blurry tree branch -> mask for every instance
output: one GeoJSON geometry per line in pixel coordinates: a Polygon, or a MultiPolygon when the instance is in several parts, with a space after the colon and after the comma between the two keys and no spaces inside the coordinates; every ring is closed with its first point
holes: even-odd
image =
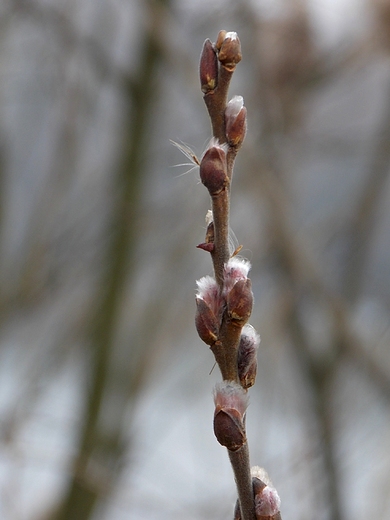
{"type": "MultiPolygon", "coordinates": [[[[127,70],[113,60],[105,48],[94,35],[81,34],[75,27],[69,15],[69,9],[65,10],[46,3],[45,5],[40,4],[34,0],[8,0],[8,11],[6,16],[12,14],[29,17],[46,27],[50,27],[55,33],[64,48],[76,48],[85,52],[89,59],[89,63],[94,69],[99,79],[103,80],[107,78],[121,86],[124,82],[128,89],[132,82],[131,75],[127,70]]],[[[134,87],[136,87],[137,81],[135,80],[134,87]]]]}
{"type": "Polygon", "coordinates": [[[373,139],[373,148],[370,163],[352,214],[352,220],[349,231],[349,245],[347,257],[345,262],[344,289],[347,298],[353,303],[358,299],[364,283],[365,273],[369,259],[372,241],[375,236],[375,228],[379,223],[377,216],[382,197],[385,192],[385,184],[388,180],[390,172],[390,81],[388,81],[385,98],[385,108],[382,115],[377,134],[373,139]]]}
{"type": "MultiPolygon", "coordinates": [[[[100,461],[111,473],[114,480],[119,469],[119,464],[124,448],[120,440],[120,432],[115,432],[108,439],[102,430],[101,420],[102,408],[110,375],[110,368],[116,336],[116,327],[127,281],[133,270],[134,266],[132,261],[137,241],[137,217],[142,189],[142,180],[143,166],[148,153],[148,142],[147,135],[152,100],[157,94],[157,69],[162,57],[153,30],[146,33],[142,46],[139,70],[135,73],[136,83],[128,84],[126,94],[128,106],[125,121],[123,155],[116,179],[116,187],[117,195],[110,228],[110,243],[107,250],[106,271],[95,299],[96,308],[92,316],[90,333],[91,371],[91,381],[88,389],[84,420],[74,472],[67,495],[55,518],[59,520],[85,520],[89,518],[99,497],[99,493],[90,484],[95,460],[100,461]]],[[[134,344],[129,350],[128,364],[131,365],[132,349],[138,350],[134,344]]],[[[161,6],[168,7],[168,1],[160,0],[161,6]]],[[[109,490],[113,482],[107,482],[109,490]]]]}

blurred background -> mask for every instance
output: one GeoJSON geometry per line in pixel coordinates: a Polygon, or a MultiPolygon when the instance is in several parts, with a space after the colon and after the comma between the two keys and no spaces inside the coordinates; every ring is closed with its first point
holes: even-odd
{"type": "Polygon", "coordinates": [[[232,518],[236,491],[226,452],[214,439],[212,389],[220,377],[208,348],[197,337],[194,325],[196,279],[213,272],[209,255],[194,247],[204,239],[208,194],[199,181],[199,175],[169,139],[190,145],[199,157],[212,133],[199,86],[198,61],[205,37],[215,41],[220,28],[239,32],[244,56],[231,83],[231,95],[243,95],[248,111],[248,135],[236,162],[232,194],[231,227],[250,262],[255,304],[251,322],[261,334],[257,384],[251,389],[247,423],[252,463],[266,467],[281,497],[283,520],[384,520],[390,518],[390,183],[390,0],[67,0],[2,0],[0,10],[0,518],[6,520],[223,520],[232,518]]]}

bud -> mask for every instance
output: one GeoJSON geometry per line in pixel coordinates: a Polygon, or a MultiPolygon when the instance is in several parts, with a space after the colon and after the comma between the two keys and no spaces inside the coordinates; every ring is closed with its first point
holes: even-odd
{"type": "Polygon", "coordinates": [[[207,227],[205,239],[205,242],[202,243],[197,245],[196,247],[204,250],[211,253],[214,251],[214,230],[213,215],[211,210],[208,210],[205,218],[207,227]]]}
{"type": "Polygon", "coordinates": [[[196,328],[200,338],[209,346],[213,345],[218,339],[218,322],[216,317],[208,305],[203,299],[197,298],[196,300],[197,308],[195,318],[195,322],[196,328]]]}
{"type": "Polygon", "coordinates": [[[214,391],[214,402],[216,407],[214,417],[214,432],[216,437],[220,444],[226,447],[231,451],[235,451],[242,447],[246,441],[245,429],[243,420],[248,404],[248,396],[241,386],[234,382],[228,381],[224,381],[217,384],[214,391]]]}
{"type": "Polygon", "coordinates": [[[243,96],[234,96],[228,103],[225,110],[226,135],[229,145],[237,147],[240,147],[245,138],[247,123],[247,110],[243,103],[243,96]]]}
{"type": "Polygon", "coordinates": [[[205,251],[208,252],[212,253],[214,251],[215,247],[214,243],[212,242],[205,242],[198,244],[196,247],[205,251]]]}
{"type": "Polygon", "coordinates": [[[237,416],[235,411],[230,411],[220,410],[214,414],[214,433],[219,443],[231,451],[236,451],[244,445],[246,441],[246,437],[243,424],[239,417],[237,416]]]}
{"type": "Polygon", "coordinates": [[[218,61],[216,53],[212,43],[209,39],[206,39],[204,43],[200,59],[200,68],[199,66],[201,88],[202,92],[206,93],[215,89],[217,85],[218,75],[218,61]]]}
{"type": "MultiPolygon", "coordinates": [[[[258,486],[259,491],[257,494],[255,491],[255,506],[256,516],[258,520],[268,519],[268,517],[273,517],[280,511],[280,507],[281,501],[276,489],[267,485],[263,487],[258,486]]],[[[263,482],[255,478],[253,480],[263,484],[263,482]]],[[[255,490],[255,484],[254,487],[255,490]]]]}
{"type": "Polygon", "coordinates": [[[232,322],[242,327],[248,320],[252,312],[253,300],[253,294],[251,288],[251,280],[249,279],[238,281],[227,295],[227,309],[229,317],[232,322]]]}
{"type": "Polygon", "coordinates": [[[218,317],[221,309],[222,301],[217,283],[214,278],[210,276],[206,276],[195,282],[197,283],[198,291],[195,298],[199,299],[204,300],[215,316],[218,317]]]}
{"type": "Polygon", "coordinates": [[[252,325],[246,324],[242,330],[238,351],[238,374],[242,387],[246,389],[254,385],[257,372],[257,352],[260,342],[260,337],[252,325]]]}
{"type": "Polygon", "coordinates": [[[235,409],[241,417],[243,417],[249,404],[249,395],[244,391],[240,385],[232,381],[221,381],[223,382],[217,383],[214,389],[214,403],[218,409],[235,409]]]}
{"type": "Polygon", "coordinates": [[[227,32],[221,44],[219,41],[220,47],[218,57],[219,60],[224,67],[231,72],[233,72],[235,68],[236,64],[240,62],[242,57],[241,50],[241,46],[240,41],[236,32],[227,32]]]}
{"type": "Polygon", "coordinates": [[[220,30],[218,34],[216,43],[215,44],[216,49],[219,51],[226,36],[227,32],[226,30],[220,30]]]}
{"type": "Polygon", "coordinates": [[[281,501],[277,492],[264,469],[256,466],[251,469],[253,492],[254,490],[256,516],[257,520],[266,520],[271,519],[276,520],[280,518],[280,509],[281,501]]]}
{"type": "Polygon", "coordinates": [[[206,151],[202,158],[200,165],[200,177],[202,182],[209,191],[210,195],[213,196],[217,195],[227,186],[229,181],[227,175],[226,168],[226,146],[218,144],[218,141],[213,139],[210,144],[210,146],[206,151]]]}
{"type": "Polygon", "coordinates": [[[246,280],[251,266],[249,260],[236,256],[234,256],[229,259],[224,268],[224,292],[227,293],[231,290],[236,282],[240,280],[246,280]]]}

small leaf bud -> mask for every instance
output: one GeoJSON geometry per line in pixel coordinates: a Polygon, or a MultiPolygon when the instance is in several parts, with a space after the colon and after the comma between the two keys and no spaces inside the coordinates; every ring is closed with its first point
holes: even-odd
{"type": "Polygon", "coordinates": [[[213,215],[211,210],[208,210],[206,214],[206,219],[205,217],[207,227],[205,239],[205,242],[201,243],[195,247],[202,249],[211,253],[214,251],[214,230],[213,215]]]}
{"type": "Polygon", "coordinates": [[[241,46],[240,41],[236,32],[227,32],[220,46],[218,57],[219,60],[224,67],[231,72],[233,72],[235,68],[236,64],[240,62],[242,57],[241,50],[241,46]]]}
{"type": "Polygon", "coordinates": [[[216,317],[208,305],[203,299],[197,298],[196,300],[197,308],[195,318],[195,322],[196,328],[200,338],[209,346],[213,345],[218,339],[218,322],[216,317]]]}
{"type": "Polygon", "coordinates": [[[243,104],[243,100],[242,96],[234,96],[228,103],[225,110],[226,135],[229,145],[237,147],[240,147],[245,138],[247,123],[247,109],[243,104]]]}
{"type": "Polygon", "coordinates": [[[205,251],[210,252],[210,253],[214,251],[215,247],[214,243],[212,242],[205,242],[198,244],[196,247],[205,251]]]}
{"type": "Polygon", "coordinates": [[[206,39],[204,43],[200,59],[200,64],[199,68],[201,88],[202,92],[206,93],[215,89],[217,85],[218,77],[218,61],[216,53],[212,43],[209,39],[206,39]]]}
{"type": "Polygon", "coordinates": [[[243,419],[248,403],[248,396],[241,386],[234,382],[228,381],[224,381],[216,385],[214,392],[215,411],[214,418],[214,432],[219,443],[232,451],[236,451],[244,445],[246,441],[245,429],[243,419]]]}
{"type": "Polygon", "coordinates": [[[253,294],[251,288],[251,283],[250,279],[238,281],[227,295],[227,309],[229,317],[232,322],[242,327],[248,320],[252,312],[253,300],[253,294]]]}
{"type": "Polygon", "coordinates": [[[218,144],[217,140],[212,140],[210,146],[206,151],[202,158],[200,165],[200,177],[202,182],[209,191],[210,195],[213,196],[218,195],[227,186],[229,181],[227,176],[226,157],[226,146],[218,144]]]}
{"type": "Polygon", "coordinates": [[[214,243],[215,232],[214,231],[214,224],[212,220],[208,225],[207,228],[206,232],[205,241],[207,243],[214,243]]]}
{"type": "Polygon", "coordinates": [[[242,330],[238,351],[238,374],[242,387],[246,389],[254,385],[257,372],[257,352],[260,342],[260,337],[252,325],[246,324],[242,330]]]}

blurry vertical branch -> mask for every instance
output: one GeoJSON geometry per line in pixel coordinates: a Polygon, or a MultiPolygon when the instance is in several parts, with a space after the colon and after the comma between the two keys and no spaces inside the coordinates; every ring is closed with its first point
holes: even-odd
{"type": "MultiPolygon", "coordinates": [[[[115,430],[104,431],[102,424],[102,414],[104,401],[109,391],[110,370],[115,342],[116,328],[131,267],[137,236],[137,217],[142,187],[142,163],[147,154],[146,140],[151,101],[157,94],[156,72],[161,58],[160,48],[151,22],[151,28],[146,34],[140,53],[139,68],[132,80],[125,83],[127,110],[124,132],[123,157],[117,173],[115,206],[113,210],[109,242],[107,252],[105,271],[99,292],[96,296],[96,307],[92,314],[90,333],[91,371],[81,434],[72,477],[67,494],[56,516],[57,520],[85,520],[91,517],[98,499],[108,494],[117,477],[124,451],[120,420],[125,412],[127,401],[135,391],[141,378],[132,365],[136,356],[129,360],[129,379],[137,379],[125,382],[126,388],[121,389],[128,398],[124,400],[115,430]]],[[[168,6],[168,0],[160,0],[161,7],[168,6]]],[[[134,345],[129,347],[129,352],[137,349],[134,345]]],[[[150,16],[155,15],[150,8],[150,16]]]]}
{"type": "Polygon", "coordinates": [[[237,65],[241,60],[241,45],[236,32],[220,31],[215,45],[208,38],[204,44],[200,60],[200,77],[201,87],[212,124],[213,137],[200,162],[200,179],[210,193],[212,209],[207,216],[208,224],[205,241],[197,247],[210,253],[214,268],[215,279],[207,275],[198,281],[197,306],[195,321],[199,336],[211,348],[224,380],[214,389],[215,412],[214,417],[214,432],[219,443],[227,448],[237,487],[238,499],[234,514],[235,520],[280,520],[280,500],[265,471],[257,467],[251,469],[245,423],[248,400],[247,390],[255,383],[257,368],[256,356],[260,338],[252,326],[247,323],[252,311],[253,297],[249,275],[250,263],[229,250],[228,232],[229,226],[230,191],[235,158],[245,138],[247,112],[241,96],[235,96],[227,103],[229,84],[237,65]]]}
{"type": "Polygon", "coordinates": [[[347,299],[353,303],[357,300],[362,291],[370,254],[372,250],[371,243],[375,235],[374,231],[379,222],[377,214],[383,196],[386,192],[385,187],[389,177],[390,153],[390,102],[390,81],[387,79],[386,92],[386,103],[375,138],[375,143],[363,186],[355,204],[355,209],[349,230],[349,247],[345,264],[344,283],[344,292],[347,299]]]}

